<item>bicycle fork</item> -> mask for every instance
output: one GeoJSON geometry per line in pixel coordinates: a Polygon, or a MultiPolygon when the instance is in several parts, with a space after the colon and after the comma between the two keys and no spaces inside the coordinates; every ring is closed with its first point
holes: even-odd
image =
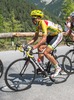
{"type": "Polygon", "coordinates": [[[24,73],[29,63],[29,59],[28,58],[24,64],[23,68],[21,70],[20,75],[22,76],[24,73]]]}

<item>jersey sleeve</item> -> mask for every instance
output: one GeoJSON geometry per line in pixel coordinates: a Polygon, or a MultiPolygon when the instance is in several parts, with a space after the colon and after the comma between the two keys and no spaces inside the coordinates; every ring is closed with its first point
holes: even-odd
{"type": "Polygon", "coordinates": [[[41,22],[42,33],[43,35],[47,35],[47,27],[45,22],[44,21],[43,19],[41,22]]]}

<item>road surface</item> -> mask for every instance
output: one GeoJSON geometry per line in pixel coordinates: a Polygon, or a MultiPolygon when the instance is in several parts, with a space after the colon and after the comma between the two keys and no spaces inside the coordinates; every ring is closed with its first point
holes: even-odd
{"type": "MultiPolygon", "coordinates": [[[[31,87],[31,88],[25,91],[17,92],[15,92],[9,89],[6,85],[4,79],[4,74],[3,74],[2,78],[0,80],[0,100],[74,100],[74,74],[71,75],[66,82],[58,84],[54,84],[43,82],[45,83],[39,82],[35,82],[31,87]]],[[[18,51],[5,51],[7,52],[3,51],[5,52],[0,52],[0,59],[2,60],[4,67],[4,72],[5,74],[5,71],[8,65],[14,60],[18,58],[20,58],[24,55],[20,52],[18,51]]],[[[65,54],[65,52],[69,50],[71,47],[63,46],[57,48],[57,53],[58,55],[65,54]]]]}

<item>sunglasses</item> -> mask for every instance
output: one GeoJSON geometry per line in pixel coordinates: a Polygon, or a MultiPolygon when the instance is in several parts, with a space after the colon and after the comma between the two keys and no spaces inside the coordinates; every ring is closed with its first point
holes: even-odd
{"type": "Polygon", "coordinates": [[[32,18],[32,20],[35,20],[37,18],[32,18]]]}

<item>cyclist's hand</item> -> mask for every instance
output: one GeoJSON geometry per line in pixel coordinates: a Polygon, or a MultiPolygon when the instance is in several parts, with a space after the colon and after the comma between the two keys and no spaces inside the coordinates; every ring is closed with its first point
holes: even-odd
{"type": "Polygon", "coordinates": [[[35,45],[34,44],[33,49],[36,49],[38,47],[35,45]]]}
{"type": "Polygon", "coordinates": [[[33,47],[29,45],[27,45],[23,47],[25,49],[23,50],[32,51],[33,49],[33,47]]]}

